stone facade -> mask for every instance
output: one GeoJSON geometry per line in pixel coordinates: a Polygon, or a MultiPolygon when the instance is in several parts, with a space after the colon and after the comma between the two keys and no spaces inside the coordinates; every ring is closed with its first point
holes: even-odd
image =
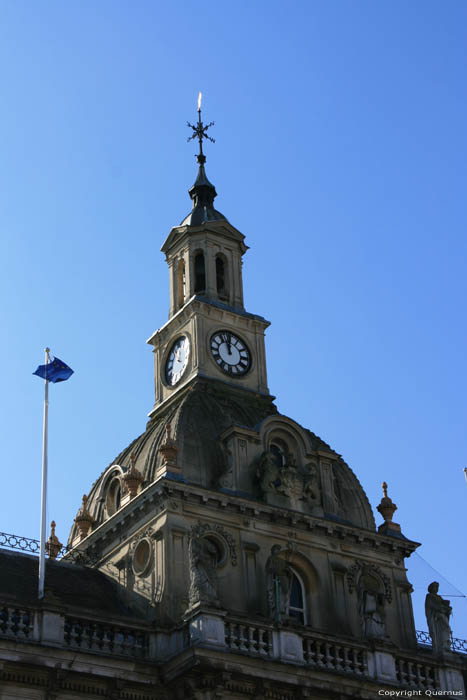
{"type": "Polygon", "coordinates": [[[340,455],[313,433],[277,411],[267,385],[264,333],[269,322],[244,310],[241,264],[246,248],[243,235],[212,207],[215,192],[200,161],[200,174],[190,193],[194,203],[192,215],[171,231],[163,247],[170,271],[170,320],[149,339],[155,358],[155,402],[145,431],[120,454],[94,483],[71,530],[67,552],[61,561],[47,561],[45,600],[35,601],[33,589],[17,582],[33,579],[37,559],[13,554],[6,555],[0,604],[0,698],[68,699],[85,697],[142,700],[152,698],[212,700],[319,698],[375,698],[380,690],[464,690],[465,657],[448,651],[441,656],[418,646],[405,561],[419,545],[405,537],[391,518],[396,507],[386,495],[380,507],[386,522],[377,529],[370,504],[356,476],[340,455]]]}

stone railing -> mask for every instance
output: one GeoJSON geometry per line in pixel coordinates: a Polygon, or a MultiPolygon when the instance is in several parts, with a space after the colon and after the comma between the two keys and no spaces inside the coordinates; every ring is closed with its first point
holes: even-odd
{"type": "Polygon", "coordinates": [[[307,664],[318,669],[325,669],[353,674],[363,676],[368,676],[368,662],[366,650],[356,646],[340,643],[319,638],[315,636],[303,636],[303,645],[304,659],[307,664]]]}
{"type": "Polygon", "coordinates": [[[129,656],[147,657],[149,649],[149,635],[143,631],[87,620],[66,617],[64,627],[64,646],[81,649],[87,651],[92,651],[129,656]]]}
{"type": "Polygon", "coordinates": [[[34,613],[26,609],[7,605],[0,605],[0,635],[22,639],[27,639],[33,636],[34,613]]]}
{"type": "Polygon", "coordinates": [[[149,657],[151,645],[153,654],[156,648],[163,654],[164,648],[156,645],[155,636],[149,629],[127,627],[95,620],[66,617],[57,613],[43,609],[32,610],[13,606],[7,603],[0,603],[0,639],[12,639],[32,643],[43,643],[66,648],[79,649],[83,651],[144,658],[149,657]]]}
{"type": "Polygon", "coordinates": [[[244,622],[225,621],[225,642],[228,648],[234,651],[243,652],[253,656],[273,657],[273,636],[271,628],[256,625],[252,625],[244,622]]]}
{"type": "Polygon", "coordinates": [[[424,690],[435,690],[440,688],[440,677],[438,667],[432,664],[420,662],[420,660],[406,658],[400,657],[396,657],[396,673],[397,679],[400,685],[407,686],[424,690]]]}

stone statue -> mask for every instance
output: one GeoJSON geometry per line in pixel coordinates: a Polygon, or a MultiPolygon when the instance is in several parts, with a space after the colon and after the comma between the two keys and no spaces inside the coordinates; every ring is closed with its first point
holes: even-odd
{"type": "Polygon", "coordinates": [[[317,470],[315,465],[311,463],[307,464],[308,475],[305,481],[304,490],[304,496],[310,505],[321,505],[321,491],[319,486],[319,482],[317,470]]]}
{"type": "Polygon", "coordinates": [[[272,493],[276,493],[276,486],[279,481],[279,468],[275,456],[270,452],[263,452],[259,461],[256,475],[259,480],[261,489],[263,494],[272,493]]]}
{"type": "Polygon", "coordinates": [[[451,639],[451,630],[449,620],[452,610],[450,601],[444,599],[438,594],[439,586],[439,582],[432,582],[428,587],[428,592],[425,599],[425,612],[428,626],[432,641],[433,653],[440,655],[450,651],[451,639]]]}
{"type": "Polygon", "coordinates": [[[280,621],[281,615],[286,615],[289,602],[291,584],[292,580],[291,572],[287,563],[284,559],[279,556],[281,546],[276,544],[272,546],[270,555],[266,564],[267,586],[269,610],[270,614],[276,621],[280,621]]]}
{"type": "Polygon", "coordinates": [[[190,540],[189,549],[190,578],[189,602],[191,607],[197,603],[205,603],[218,605],[217,590],[217,576],[216,572],[217,558],[217,550],[214,544],[207,539],[197,536],[192,536],[190,540]]]}
{"type": "Polygon", "coordinates": [[[364,637],[368,639],[380,639],[386,637],[385,620],[385,613],[384,609],[383,596],[378,590],[379,586],[375,578],[371,576],[365,575],[361,578],[360,593],[360,615],[362,620],[364,637]]]}

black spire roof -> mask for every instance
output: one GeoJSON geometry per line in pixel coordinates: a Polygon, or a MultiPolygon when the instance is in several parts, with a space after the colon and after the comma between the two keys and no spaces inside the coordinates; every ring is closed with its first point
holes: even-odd
{"type": "Polygon", "coordinates": [[[181,223],[181,225],[194,226],[198,226],[207,221],[226,220],[226,217],[214,208],[214,200],[217,195],[215,187],[208,179],[206,174],[204,165],[206,161],[202,145],[203,139],[209,139],[212,143],[215,140],[207,134],[207,130],[214,125],[214,121],[206,125],[201,120],[201,92],[198,99],[198,121],[194,126],[188,122],[188,126],[193,130],[192,136],[188,138],[188,141],[197,138],[199,142],[199,152],[196,157],[199,165],[198,174],[194,184],[188,191],[193,203],[192,211],[188,215],[181,223]]]}

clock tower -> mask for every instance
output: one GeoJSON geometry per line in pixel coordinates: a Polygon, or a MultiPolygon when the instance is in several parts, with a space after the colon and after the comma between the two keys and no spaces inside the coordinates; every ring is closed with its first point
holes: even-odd
{"type": "Polygon", "coordinates": [[[268,396],[264,339],[264,332],[269,324],[263,317],[249,313],[244,309],[242,274],[242,257],[247,250],[243,235],[213,205],[217,194],[214,185],[208,180],[205,169],[206,158],[203,152],[203,139],[211,139],[206,132],[212,124],[203,124],[199,107],[197,124],[190,126],[199,142],[197,177],[189,192],[192,202],[192,210],[179,225],[171,230],[161,249],[166,256],[170,277],[170,306],[168,322],[147,340],[154,347],[155,403],[149,415],[151,419],[198,378],[204,378],[248,392],[264,396],[268,396]]]}

